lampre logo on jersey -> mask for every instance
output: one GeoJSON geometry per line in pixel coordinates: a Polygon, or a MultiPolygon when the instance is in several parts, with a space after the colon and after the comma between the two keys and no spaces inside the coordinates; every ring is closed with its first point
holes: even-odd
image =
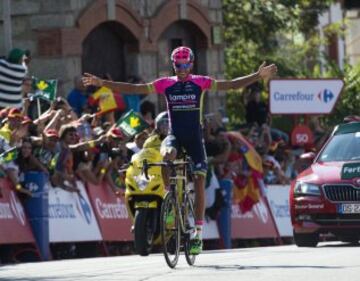
{"type": "Polygon", "coordinates": [[[195,101],[196,99],[196,95],[194,94],[190,94],[174,95],[170,94],[169,96],[169,100],[174,102],[179,101],[184,101],[182,102],[191,101],[195,101]]]}

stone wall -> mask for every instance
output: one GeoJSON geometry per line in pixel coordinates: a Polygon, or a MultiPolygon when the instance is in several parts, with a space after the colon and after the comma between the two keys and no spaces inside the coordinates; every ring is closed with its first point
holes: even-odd
{"type": "MultiPolygon", "coordinates": [[[[126,59],[132,62],[126,65],[127,74],[137,74],[145,80],[149,81],[164,73],[160,73],[158,66],[159,57],[163,58],[168,50],[161,47],[161,42],[151,42],[145,37],[158,36],[157,32],[163,22],[180,19],[194,21],[193,24],[197,25],[202,14],[208,19],[207,39],[205,48],[200,51],[198,58],[198,67],[205,73],[217,78],[223,78],[224,64],[223,45],[214,45],[210,37],[213,26],[222,26],[222,11],[221,0],[60,0],[11,0],[13,46],[31,50],[33,59],[30,69],[31,73],[42,78],[59,78],[59,93],[64,96],[69,92],[73,85],[73,77],[81,73],[81,43],[79,38],[86,36],[87,31],[85,26],[87,23],[81,22],[91,6],[95,4],[99,7],[112,2],[116,6],[115,17],[119,11],[129,13],[129,19],[135,19],[134,23],[142,24],[143,28],[139,37],[141,41],[139,53],[131,52],[126,59]],[[161,19],[156,21],[164,6],[169,7],[168,11],[161,14],[161,19]]],[[[211,94],[207,103],[210,111],[220,107],[224,102],[224,94],[211,94]]],[[[0,20],[0,55],[5,55],[3,26],[0,20]]],[[[100,10],[87,19],[96,22],[96,17],[110,15],[108,10],[100,10]]],[[[114,19],[121,22],[123,16],[114,19]]],[[[2,15],[2,5],[0,5],[0,15],[2,15]]]]}

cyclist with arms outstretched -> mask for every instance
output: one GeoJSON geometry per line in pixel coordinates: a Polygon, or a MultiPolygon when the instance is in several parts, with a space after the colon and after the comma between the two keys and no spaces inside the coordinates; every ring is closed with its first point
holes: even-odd
{"type": "MultiPolygon", "coordinates": [[[[98,87],[105,86],[117,92],[123,93],[146,94],[156,93],[165,95],[170,122],[170,134],[162,141],[161,150],[164,160],[175,160],[178,151],[180,147],[184,148],[186,152],[191,158],[194,165],[195,209],[195,222],[196,234],[192,236],[190,253],[194,255],[199,254],[202,250],[202,229],[204,217],[205,203],[205,179],[207,168],[207,162],[202,131],[202,118],[204,93],[206,90],[223,91],[245,87],[261,79],[268,79],[277,72],[277,68],[274,64],[266,66],[265,62],[259,67],[258,71],[252,74],[230,80],[216,80],[207,76],[195,75],[191,74],[194,61],[194,55],[191,49],[182,45],[172,51],[171,59],[175,73],[175,76],[160,78],[150,83],[140,84],[135,84],[103,80],[91,74],[85,73],[82,79],[85,86],[93,85],[98,87]]],[[[167,187],[170,185],[169,178],[165,171],[164,182],[167,187]]]]}

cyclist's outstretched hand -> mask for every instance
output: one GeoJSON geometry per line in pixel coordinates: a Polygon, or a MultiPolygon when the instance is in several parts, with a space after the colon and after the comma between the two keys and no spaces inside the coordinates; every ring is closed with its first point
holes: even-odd
{"type": "Polygon", "coordinates": [[[98,77],[89,73],[84,73],[84,74],[82,78],[82,82],[84,85],[85,86],[94,86],[101,87],[103,83],[102,84],[102,80],[98,77]]]}
{"type": "Polygon", "coordinates": [[[266,66],[266,62],[264,61],[260,66],[258,70],[258,72],[261,78],[266,80],[270,78],[276,74],[277,72],[277,66],[274,64],[273,64],[266,66]]]}

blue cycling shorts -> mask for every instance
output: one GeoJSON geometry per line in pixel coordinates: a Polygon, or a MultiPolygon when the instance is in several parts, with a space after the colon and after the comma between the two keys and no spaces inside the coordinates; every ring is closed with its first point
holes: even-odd
{"type": "Polygon", "coordinates": [[[200,174],[206,176],[207,168],[207,159],[204,142],[202,134],[191,134],[191,138],[187,137],[182,137],[176,136],[172,134],[167,136],[162,142],[160,151],[163,154],[170,150],[168,149],[174,148],[177,150],[178,154],[184,149],[186,153],[191,159],[193,163],[193,174],[200,174]]]}

